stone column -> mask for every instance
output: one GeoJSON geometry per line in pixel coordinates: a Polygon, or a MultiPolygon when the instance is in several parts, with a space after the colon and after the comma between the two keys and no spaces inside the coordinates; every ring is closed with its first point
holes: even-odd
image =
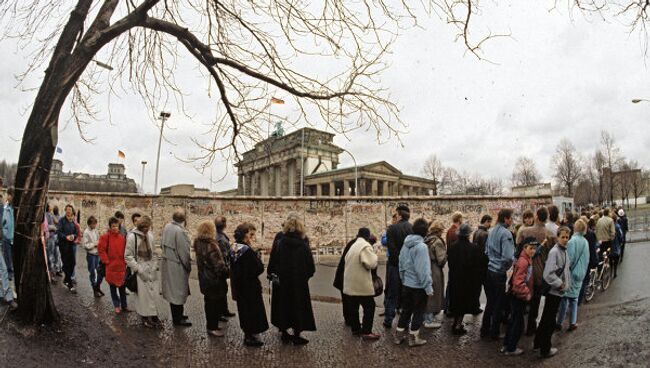
{"type": "Polygon", "coordinates": [[[372,179],[371,182],[371,195],[373,196],[377,196],[378,194],[378,180],[376,179],[372,179]]]}
{"type": "Polygon", "coordinates": [[[344,180],[343,183],[343,195],[345,196],[349,196],[351,195],[350,190],[350,184],[349,180],[344,180]]]}
{"type": "Polygon", "coordinates": [[[336,191],[335,182],[333,181],[332,180],[329,184],[329,196],[336,196],[336,191]]]}
{"type": "Polygon", "coordinates": [[[318,183],[317,185],[316,183],[316,196],[318,197],[322,197],[322,184],[318,183]]]}
{"type": "Polygon", "coordinates": [[[388,196],[390,195],[389,190],[389,185],[388,181],[384,181],[383,183],[382,194],[384,196],[388,196]]]}

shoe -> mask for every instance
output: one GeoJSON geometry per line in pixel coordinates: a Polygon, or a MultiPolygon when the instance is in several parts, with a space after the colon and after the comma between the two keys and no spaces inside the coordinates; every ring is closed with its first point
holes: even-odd
{"type": "Polygon", "coordinates": [[[95,298],[97,298],[102,297],[102,293],[99,290],[95,289],[93,293],[95,298]]]}
{"type": "Polygon", "coordinates": [[[561,331],[562,329],[562,325],[558,324],[556,324],[555,327],[555,331],[561,331]]]}
{"type": "Polygon", "coordinates": [[[513,351],[506,351],[505,350],[504,355],[509,356],[516,356],[520,355],[524,353],[524,350],[520,348],[517,348],[513,351]]]}
{"type": "Polygon", "coordinates": [[[120,314],[121,312],[121,308],[119,307],[115,307],[114,310],[116,314],[120,314]]]}
{"type": "Polygon", "coordinates": [[[478,309],[472,312],[471,314],[475,316],[480,314],[483,313],[483,309],[479,308],[478,309]]]}
{"type": "Polygon", "coordinates": [[[378,340],[380,339],[380,335],[372,333],[368,333],[370,334],[365,334],[361,336],[363,340],[370,341],[378,340]]]}
{"type": "Polygon", "coordinates": [[[236,316],[236,314],[229,311],[226,311],[224,314],[225,317],[231,318],[236,316]]]}
{"type": "Polygon", "coordinates": [[[286,331],[282,331],[281,334],[281,341],[284,343],[288,343],[292,342],[293,338],[293,336],[287,332],[286,331]]]}
{"type": "Polygon", "coordinates": [[[12,301],[8,303],[9,307],[9,311],[15,311],[18,307],[18,305],[15,300],[12,300],[12,301]]]}
{"type": "Polygon", "coordinates": [[[549,358],[557,354],[558,350],[557,348],[551,347],[548,353],[541,353],[541,357],[544,358],[549,358]]]}
{"type": "Polygon", "coordinates": [[[383,323],[384,328],[389,329],[393,328],[392,327],[392,323],[387,323],[385,320],[383,323]]]}
{"type": "Polygon", "coordinates": [[[208,330],[207,332],[208,336],[215,337],[224,337],[225,335],[225,334],[221,329],[217,329],[215,330],[208,330]]]}
{"type": "Polygon", "coordinates": [[[411,347],[421,346],[426,344],[428,340],[421,339],[419,336],[419,331],[414,331],[416,332],[411,331],[408,336],[408,346],[411,347]]]}
{"type": "Polygon", "coordinates": [[[152,316],[151,318],[150,316],[150,321],[156,325],[160,327],[162,327],[163,323],[162,322],[159,318],[158,316],[152,316]]]}
{"type": "Polygon", "coordinates": [[[229,321],[228,318],[227,318],[223,316],[222,316],[218,318],[219,322],[227,322],[229,321]]]}
{"type": "Polygon", "coordinates": [[[102,289],[98,288],[98,291],[101,297],[105,296],[105,294],[100,290],[102,289]]]}
{"type": "Polygon", "coordinates": [[[264,345],[264,343],[255,337],[246,337],[244,340],[244,345],[252,347],[260,347],[264,345]]]}
{"type": "Polygon", "coordinates": [[[571,324],[568,329],[567,331],[569,332],[574,331],[578,328],[577,324],[571,324]]]}
{"type": "Polygon", "coordinates": [[[395,332],[393,336],[393,341],[396,345],[400,345],[406,339],[408,331],[404,330],[406,329],[400,330],[398,327],[395,332]]]}
{"type": "Polygon", "coordinates": [[[425,328],[436,329],[440,328],[442,325],[442,323],[435,321],[428,323],[424,323],[423,325],[425,328]]]}
{"type": "Polygon", "coordinates": [[[306,339],[300,336],[293,336],[293,337],[292,341],[294,345],[305,345],[309,343],[309,340],[306,339]]]}
{"type": "Polygon", "coordinates": [[[192,326],[192,323],[186,320],[180,320],[182,321],[173,322],[174,327],[175,326],[182,327],[188,327],[192,326]]]}
{"type": "Polygon", "coordinates": [[[184,315],[180,318],[183,320],[187,320],[190,318],[188,316],[184,315]]]}
{"type": "Polygon", "coordinates": [[[148,328],[155,328],[157,327],[155,323],[149,318],[147,317],[143,317],[142,322],[143,320],[143,325],[148,328]]]}

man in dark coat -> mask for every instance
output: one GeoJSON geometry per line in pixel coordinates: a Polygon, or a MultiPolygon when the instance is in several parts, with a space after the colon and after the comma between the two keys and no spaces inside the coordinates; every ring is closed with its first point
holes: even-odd
{"type": "Polygon", "coordinates": [[[360,228],[356,237],[349,241],[346,245],[343,251],[335,273],[335,278],[333,284],[333,286],[341,292],[341,297],[343,312],[344,320],[346,326],[351,326],[351,323],[349,319],[350,314],[349,313],[350,303],[347,296],[343,292],[343,284],[345,265],[345,258],[349,250],[359,237],[361,237],[365,239],[369,239],[371,235],[370,230],[366,228],[360,228]]]}
{"type": "MultiPolygon", "coordinates": [[[[481,291],[481,287],[483,286],[487,272],[487,268],[489,260],[485,252],[485,246],[493,219],[491,216],[487,214],[481,217],[480,224],[477,229],[473,234],[472,243],[479,247],[481,251],[481,263],[482,269],[480,272],[482,276],[480,285],[478,285],[475,291],[477,299],[480,299],[481,291]]],[[[480,307],[471,314],[477,315],[483,312],[480,307]]]]}
{"type": "Polygon", "coordinates": [[[304,331],[315,331],[316,329],[310,295],[308,282],[315,272],[315,267],[310,247],[304,236],[304,227],[296,218],[290,218],[285,223],[283,235],[272,251],[267,271],[269,275],[275,274],[280,281],[273,284],[274,288],[271,311],[271,322],[282,332],[282,342],[291,342],[296,345],[303,345],[309,341],[299,335],[304,331]],[[293,336],[286,332],[290,327],[293,331],[293,336]]]}
{"type": "Polygon", "coordinates": [[[401,283],[399,275],[399,255],[404,243],[406,236],[413,233],[411,224],[409,223],[410,213],[410,209],[405,205],[399,205],[393,214],[393,218],[396,222],[388,227],[386,232],[388,253],[389,255],[386,267],[386,275],[384,305],[385,313],[383,325],[387,328],[391,328],[399,303],[399,296],[401,292],[401,283]]]}
{"type": "MultiPolygon", "coordinates": [[[[216,239],[222,254],[225,263],[226,269],[226,274],[229,274],[229,272],[231,261],[231,246],[229,237],[225,234],[225,230],[227,225],[227,219],[223,216],[218,216],[214,221],[217,233],[216,239]]],[[[224,312],[222,317],[220,317],[220,321],[224,322],[227,321],[227,317],[233,317],[236,315],[230,311],[228,306],[227,295],[222,301],[222,305],[221,307],[224,312]]],[[[226,295],[228,289],[226,284],[226,295]]]]}
{"type": "Polygon", "coordinates": [[[453,334],[463,334],[467,332],[462,323],[463,318],[465,314],[471,314],[479,308],[479,300],[476,294],[475,290],[480,287],[483,278],[481,273],[483,269],[481,251],[480,247],[470,242],[469,237],[471,233],[471,227],[466,224],[461,224],[457,233],[458,239],[454,245],[448,248],[449,282],[450,293],[449,304],[450,311],[454,318],[454,323],[452,329],[453,334]]]}

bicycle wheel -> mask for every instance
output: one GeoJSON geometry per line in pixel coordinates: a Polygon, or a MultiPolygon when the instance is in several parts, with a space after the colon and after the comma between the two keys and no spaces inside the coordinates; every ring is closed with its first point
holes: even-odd
{"type": "Polygon", "coordinates": [[[611,270],[609,266],[605,266],[607,267],[603,270],[602,277],[602,291],[606,291],[609,286],[611,282],[612,277],[611,272],[611,270]]]}
{"type": "Polygon", "coordinates": [[[591,271],[589,275],[590,279],[585,290],[585,302],[588,302],[592,300],[595,294],[596,287],[595,283],[596,279],[596,272],[592,271],[591,271]]]}

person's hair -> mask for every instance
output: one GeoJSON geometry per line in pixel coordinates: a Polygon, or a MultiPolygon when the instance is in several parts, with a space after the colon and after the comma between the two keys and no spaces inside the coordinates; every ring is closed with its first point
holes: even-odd
{"type": "Polygon", "coordinates": [[[569,227],[565,226],[562,226],[558,228],[557,232],[557,236],[559,237],[561,233],[566,232],[569,236],[571,235],[571,231],[569,227]]]}
{"type": "Polygon", "coordinates": [[[172,220],[178,223],[182,223],[185,222],[186,218],[186,214],[184,209],[181,208],[177,208],[174,212],[172,216],[172,220]]]}
{"type": "Polygon", "coordinates": [[[506,209],[501,209],[498,213],[498,217],[497,221],[500,223],[504,223],[506,219],[508,219],[512,218],[513,212],[513,210],[512,209],[504,208],[506,209]]]}
{"type": "Polygon", "coordinates": [[[58,206],[54,206],[52,210],[52,211],[54,215],[58,215],[59,214],[59,210],[58,206]]]}
{"type": "Polygon", "coordinates": [[[226,218],[223,216],[218,216],[214,219],[214,223],[217,233],[222,233],[226,226],[227,222],[226,218]]]}
{"type": "Polygon", "coordinates": [[[557,221],[559,217],[559,210],[557,206],[553,205],[552,205],[548,207],[549,216],[549,220],[552,222],[557,222],[557,221]]]}
{"type": "Polygon", "coordinates": [[[412,229],[414,234],[419,235],[423,237],[426,236],[429,227],[429,223],[426,219],[422,218],[418,218],[413,224],[412,229]]]}
{"type": "Polygon", "coordinates": [[[569,223],[573,223],[576,221],[577,215],[572,211],[567,211],[565,214],[565,218],[568,224],[569,223]]]}
{"type": "Polygon", "coordinates": [[[215,239],[216,237],[216,229],[215,225],[213,221],[212,221],[207,220],[200,223],[197,228],[196,234],[196,238],[201,239],[215,239]]]}
{"type": "Polygon", "coordinates": [[[6,191],[6,195],[9,196],[13,196],[14,194],[14,187],[12,186],[13,187],[9,187],[6,191]]]}
{"type": "Polygon", "coordinates": [[[547,221],[549,214],[547,207],[543,206],[539,208],[538,208],[536,212],[537,218],[541,223],[545,223],[547,221]]]}
{"type": "Polygon", "coordinates": [[[493,220],[492,216],[491,216],[488,214],[481,216],[480,224],[484,224],[493,220]]]}
{"type": "Polygon", "coordinates": [[[587,224],[581,219],[578,219],[574,224],[574,232],[585,233],[587,228],[587,224]]]}
{"type": "Polygon", "coordinates": [[[528,209],[524,211],[522,216],[524,220],[526,219],[530,219],[534,218],[534,214],[532,210],[530,209],[528,209]]]}
{"type": "Polygon", "coordinates": [[[610,211],[608,210],[610,209],[606,208],[602,211],[602,215],[605,216],[609,216],[610,211]]]}
{"type": "Polygon", "coordinates": [[[75,213],[75,212],[74,208],[72,204],[67,204],[64,209],[64,211],[68,209],[66,208],[70,208],[71,209],[73,214],[75,213]]]}
{"type": "Polygon", "coordinates": [[[410,219],[410,210],[408,206],[404,205],[398,205],[396,209],[397,214],[404,220],[407,221],[410,219]]]}
{"type": "Polygon", "coordinates": [[[453,223],[457,223],[461,221],[463,217],[463,214],[461,212],[457,211],[453,213],[452,217],[452,221],[453,223]]]}
{"type": "Polygon", "coordinates": [[[150,230],[152,225],[152,220],[149,216],[145,215],[143,215],[138,222],[137,227],[138,230],[142,231],[143,228],[148,227],[150,230]]]}
{"type": "Polygon", "coordinates": [[[371,234],[367,241],[372,245],[374,245],[377,241],[377,240],[376,236],[372,235],[371,234]]]}
{"type": "Polygon", "coordinates": [[[87,225],[90,226],[92,224],[96,224],[98,222],[96,218],[97,217],[90,215],[92,216],[88,217],[87,221],[87,225]]]}
{"type": "Polygon", "coordinates": [[[255,226],[251,223],[246,222],[237,226],[237,227],[234,232],[234,237],[236,242],[241,243],[242,243],[246,235],[247,234],[252,230],[256,230],[255,226]]]}
{"type": "Polygon", "coordinates": [[[304,226],[300,220],[298,218],[294,217],[289,217],[284,223],[283,228],[283,232],[286,234],[291,233],[295,233],[302,237],[303,236],[305,235],[305,230],[304,226]]]}
{"type": "Polygon", "coordinates": [[[444,224],[439,220],[435,220],[431,222],[431,223],[428,230],[429,234],[441,235],[444,232],[445,228],[444,224]]]}
{"type": "Polygon", "coordinates": [[[590,218],[589,219],[587,224],[590,229],[593,229],[596,225],[596,217],[595,215],[590,218]]]}
{"type": "Polygon", "coordinates": [[[109,228],[112,227],[113,224],[119,224],[119,222],[118,218],[117,218],[113,216],[114,217],[110,217],[108,222],[109,228]]]}
{"type": "Polygon", "coordinates": [[[522,242],[522,247],[536,247],[540,244],[535,237],[526,237],[522,242]]]}
{"type": "Polygon", "coordinates": [[[612,212],[611,211],[610,216],[613,220],[617,220],[618,219],[618,215],[614,212],[612,212]]]}
{"type": "Polygon", "coordinates": [[[125,216],[124,216],[123,212],[119,211],[116,211],[114,215],[115,218],[119,219],[124,220],[125,216]]]}
{"type": "Polygon", "coordinates": [[[136,212],[132,214],[131,217],[132,222],[135,222],[135,219],[143,216],[140,213],[136,212]]]}
{"type": "Polygon", "coordinates": [[[52,209],[51,205],[48,203],[46,205],[46,212],[50,212],[52,209]]]}
{"type": "Polygon", "coordinates": [[[356,237],[359,238],[359,237],[364,239],[367,241],[369,241],[371,234],[370,230],[367,228],[363,227],[359,229],[356,237]]]}

